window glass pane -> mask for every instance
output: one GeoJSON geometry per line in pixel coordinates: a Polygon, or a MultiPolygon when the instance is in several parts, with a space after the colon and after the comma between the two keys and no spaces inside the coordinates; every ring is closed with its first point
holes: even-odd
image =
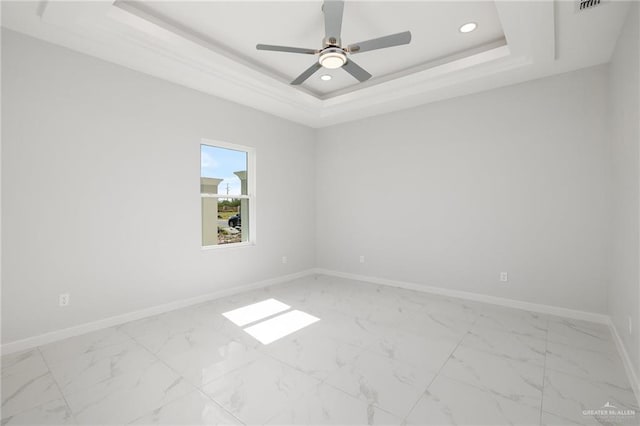
{"type": "Polygon", "coordinates": [[[202,209],[202,246],[208,246],[222,244],[228,244],[248,241],[249,217],[249,199],[205,197],[201,197],[202,209]]]}
{"type": "Polygon", "coordinates": [[[229,149],[206,145],[201,145],[201,192],[228,195],[247,195],[247,152],[229,149]],[[203,184],[202,180],[207,180],[203,184]]]}

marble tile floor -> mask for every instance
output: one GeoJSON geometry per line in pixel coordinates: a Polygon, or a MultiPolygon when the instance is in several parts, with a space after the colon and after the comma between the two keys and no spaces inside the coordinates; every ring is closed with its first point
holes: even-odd
{"type": "Polygon", "coordinates": [[[2,357],[2,424],[252,424],[489,425],[557,425],[638,424],[639,417],[629,413],[639,408],[607,326],[326,276],[316,276],[209,302],[2,357]],[[316,322],[265,345],[243,330],[288,312],[281,312],[240,327],[221,314],[271,298],[318,318],[316,322]],[[608,403],[625,414],[606,417],[590,415],[587,410],[599,410],[608,403]]]}

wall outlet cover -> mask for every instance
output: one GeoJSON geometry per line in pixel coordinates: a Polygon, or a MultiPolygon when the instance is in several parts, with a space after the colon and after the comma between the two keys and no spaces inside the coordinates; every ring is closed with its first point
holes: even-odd
{"type": "Polygon", "coordinates": [[[63,294],[60,294],[59,297],[59,306],[61,307],[65,307],[69,305],[70,299],[70,295],[67,293],[63,294]]]}

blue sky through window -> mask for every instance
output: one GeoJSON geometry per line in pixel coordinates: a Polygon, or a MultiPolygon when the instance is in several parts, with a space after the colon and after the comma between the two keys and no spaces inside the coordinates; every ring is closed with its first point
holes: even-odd
{"type": "Polygon", "coordinates": [[[247,153],[245,152],[228,149],[206,145],[201,145],[201,177],[224,179],[218,186],[218,193],[222,194],[237,195],[241,193],[241,186],[239,178],[233,172],[247,170],[247,153]]]}

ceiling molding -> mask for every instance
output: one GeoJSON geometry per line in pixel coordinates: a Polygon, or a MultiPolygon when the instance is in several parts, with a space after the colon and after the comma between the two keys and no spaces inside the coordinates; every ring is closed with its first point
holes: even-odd
{"type": "Polygon", "coordinates": [[[609,3],[585,17],[578,16],[572,8],[552,1],[540,0],[535,2],[497,1],[495,5],[504,34],[503,38],[417,65],[401,71],[321,96],[309,90],[291,87],[286,77],[236,55],[217,42],[166,20],[162,20],[127,2],[98,1],[84,2],[45,1],[37,3],[4,2],[2,26],[145,73],[313,127],[321,127],[489,89],[606,62],[610,56],[626,12],[625,6],[609,3]],[[601,40],[590,49],[568,49],[566,45],[577,38],[587,25],[591,28],[590,36],[601,40]]]}
{"type": "MultiPolygon", "coordinates": [[[[225,57],[252,70],[263,74],[284,84],[290,84],[287,77],[270,69],[262,68],[258,62],[247,60],[239,55],[235,54],[214,40],[202,34],[200,34],[166,18],[158,16],[151,11],[144,8],[144,3],[121,0],[116,0],[113,4],[114,7],[120,9],[131,16],[111,11],[110,14],[114,19],[118,19],[123,22],[127,22],[135,28],[141,29],[145,27],[147,23],[151,23],[178,37],[188,40],[201,46],[217,54],[225,57]]],[[[320,97],[308,90],[303,86],[299,86],[295,88],[319,99],[320,97]]]]}

